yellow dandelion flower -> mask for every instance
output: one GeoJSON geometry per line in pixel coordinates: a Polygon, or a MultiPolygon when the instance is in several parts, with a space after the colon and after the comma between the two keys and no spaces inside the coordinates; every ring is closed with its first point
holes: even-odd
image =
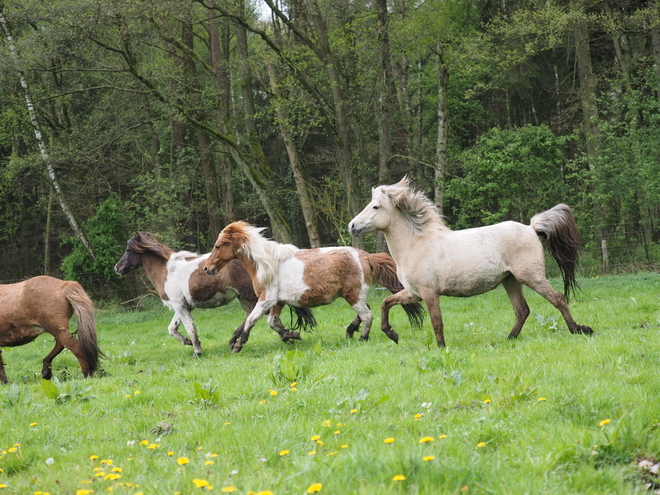
{"type": "Polygon", "coordinates": [[[277,395],[278,394],[277,391],[273,390],[269,390],[270,395],[273,396],[277,395]]]}
{"type": "Polygon", "coordinates": [[[344,444],[339,447],[343,449],[350,447],[349,446],[348,444],[344,444]]]}
{"type": "Polygon", "coordinates": [[[486,443],[484,442],[479,442],[477,445],[477,447],[481,448],[486,446],[486,443]]]}
{"type": "Polygon", "coordinates": [[[444,435],[441,435],[437,438],[442,439],[447,438],[447,435],[443,434],[444,435]]]}
{"type": "Polygon", "coordinates": [[[139,390],[135,390],[134,393],[134,395],[138,395],[142,392],[139,390]]]}
{"type": "Polygon", "coordinates": [[[211,453],[207,456],[210,458],[214,458],[218,457],[218,454],[214,453],[211,453]]]}
{"type": "Polygon", "coordinates": [[[122,468],[118,467],[115,467],[111,469],[113,470],[111,471],[116,472],[122,472],[122,468]]]}
{"type": "Polygon", "coordinates": [[[419,443],[426,443],[434,441],[434,438],[429,436],[424,436],[426,437],[422,437],[419,441],[419,443]]]}
{"type": "Polygon", "coordinates": [[[331,421],[329,420],[325,420],[324,422],[323,420],[322,426],[325,427],[330,427],[331,425],[331,421]]]}
{"type": "Polygon", "coordinates": [[[99,456],[97,455],[90,455],[89,458],[91,460],[95,460],[99,458],[99,456]]]}
{"type": "Polygon", "coordinates": [[[30,427],[34,427],[35,426],[39,423],[36,422],[33,422],[29,424],[30,427]]]}
{"type": "Polygon", "coordinates": [[[320,435],[315,435],[311,437],[311,441],[316,441],[320,439],[320,435]]]}
{"type": "Polygon", "coordinates": [[[289,385],[292,387],[295,387],[297,384],[297,382],[293,382],[289,385]]]}
{"type": "Polygon", "coordinates": [[[214,461],[208,460],[206,462],[205,460],[205,465],[208,465],[206,466],[214,464],[214,461]]]}
{"type": "Polygon", "coordinates": [[[169,456],[173,456],[174,454],[174,452],[172,451],[168,451],[167,454],[169,456]]]}
{"type": "Polygon", "coordinates": [[[121,475],[116,473],[107,473],[109,474],[105,475],[104,480],[115,480],[121,478],[121,475]]]}
{"type": "Polygon", "coordinates": [[[315,493],[321,491],[323,485],[320,483],[314,483],[308,487],[307,492],[308,494],[315,493]]]}
{"type": "Polygon", "coordinates": [[[224,424],[228,426],[229,425],[231,425],[231,422],[225,422],[224,424]]]}
{"type": "Polygon", "coordinates": [[[101,461],[101,464],[105,464],[109,466],[112,465],[113,465],[113,460],[109,459],[105,459],[101,461]]]}
{"type": "Polygon", "coordinates": [[[396,475],[391,479],[394,481],[401,481],[406,480],[406,477],[403,475],[396,475]]]}
{"type": "Polygon", "coordinates": [[[537,400],[540,401],[546,401],[546,398],[545,397],[541,397],[537,400]]]}
{"type": "Polygon", "coordinates": [[[332,456],[336,454],[336,452],[334,451],[330,451],[332,452],[329,452],[325,455],[329,456],[332,456]]]}
{"type": "Polygon", "coordinates": [[[264,404],[267,402],[264,400],[262,400],[258,403],[260,404],[264,404]]]}
{"type": "Polygon", "coordinates": [[[160,447],[160,444],[159,444],[152,443],[148,445],[147,449],[151,449],[152,450],[160,447]]]}
{"type": "Polygon", "coordinates": [[[315,443],[320,446],[323,446],[324,444],[325,443],[321,440],[317,440],[315,443]]]}
{"type": "Polygon", "coordinates": [[[611,421],[611,419],[605,419],[599,422],[599,426],[604,426],[610,423],[611,421]]]}
{"type": "Polygon", "coordinates": [[[236,487],[232,486],[226,486],[221,489],[221,492],[228,493],[230,493],[238,491],[238,490],[236,487]]]}
{"type": "Polygon", "coordinates": [[[487,404],[491,403],[491,399],[486,399],[483,401],[486,405],[487,404]]]}
{"type": "Polygon", "coordinates": [[[80,489],[76,491],[76,495],[89,495],[93,493],[93,490],[89,489],[80,489]]]}
{"type": "Polygon", "coordinates": [[[358,411],[358,409],[354,409],[350,410],[350,413],[357,413],[358,411]]]}
{"type": "Polygon", "coordinates": [[[192,481],[194,485],[198,488],[203,488],[209,486],[209,482],[207,480],[201,479],[193,479],[192,481]]]}
{"type": "Polygon", "coordinates": [[[17,448],[16,447],[12,447],[7,450],[9,451],[7,452],[12,453],[17,451],[17,448]]]}
{"type": "Polygon", "coordinates": [[[203,446],[198,446],[197,449],[198,451],[203,450],[203,446]]]}
{"type": "Polygon", "coordinates": [[[314,450],[311,451],[310,452],[309,450],[308,455],[312,456],[316,454],[316,451],[314,450]]]}
{"type": "Polygon", "coordinates": [[[274,495],[272,491],[268,490],[265,490],[258,492],[257,495],[274,495]]]}
{"type": "Polygon", "coordinates": [[[389,444],[393,443],[395,440],[395,438],[391,437],[389,437],[384,439],[384,443],[389,444]]]}
{"type": "Polygon", "coordinates": [[[332,433],[335,435],[339,435],[341,433],[340,430],[337,430],[332,433]]]}
{"type": "Polygon", "coordinates": [[[150,444],[149,440],[145,439],[140,442],[142,446],[143,445],[145,446],[150,444]]]}
{"type": "Polygon", "coordinates": [[[435,459],[435,456],[431,455],[427,455],[429,456],[425,456],[421,459],[424,461],[431,461],[435,459]]]}
{"type": "Polygon", "coordinates": [[[101,472],[98,472],[94,474],[96,475],[94,476],[99,477],[103,477],[105,473],[101,472]]]}
{"type": "Polygon", "coordinates": [[[414,415],[414,418],[417,420],[421,419],[423,416],[422,414],[418,413],[414,415]]]}
{"type": "Polygon", "coordinates": [[[179,457],[177,460],[177,464],[180,465],[184,465],[189,463],[190,462],[188,458],[184,457],[179,457]]]}
{"type": "Polygon", "coordinates": [[[4,484],[5,483],[0,483],[0,488],[8,488],[8,485],[4,484]]]}
{"type": "Polygon", "coordinates": [[[337,426],[338,427],[342,427],[343,425],[343,423],[337,423],[336,427],[337,426]]]}
{"type": "Polygon", "coordinates": [[[127,394],[123,397],[128,398],[132,397],[131,396],[131,394],[127,394]]]}
{"type": "Polygon", "coordinates": [[[288,450],[283,450],[281,451],[280,451],[279,455],[281,456],[285,456],[291,452],[288,450]]]}
{"type": "Polygon", "coordinates": [[[291,387],[291,389],[289,390],[293,391],[297,391],[299,390],[295,387],[291,387]]]}

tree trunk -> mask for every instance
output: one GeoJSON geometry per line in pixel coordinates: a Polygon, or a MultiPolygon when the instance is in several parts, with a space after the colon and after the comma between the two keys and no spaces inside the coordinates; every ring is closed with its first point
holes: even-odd
{"type": "Polygon", "coordinates": [[[436,162],[434,176],[434,193],[435,203],[440,214],[443,215],[443,201],[444,179],[446,164],[447,124],[447,99],[448,73],[446,65],[443,58],[443,47],[439,43],[437,47],[438,69],[437,77],[438,79],[438,104],[437,113],[438,123],[436,153],[436,162]]]}
{"type": "Polygon", "coordinates": [[[303,175],[301,159],[295,146],[291,129],[288,124],[289,118],[285,102],[280,95],[275,68],[271,62],[266,62],[265,64],[269,75],[271,90],[275,98],[275,104],[280,130],[285,146],[292,170],[296,187],[298,197],[305,222],[310,244],[312,248],[321,247],[321,242],[314,210],[305,179],[303,175]]]}
{"type": "Polygon", "coordinates": [[[597,121],[597,110],[595,94],[596,82],[592,66],[589,42],[589,35],[586,27],[579,25],[574,28],[576,59],[577,68],[580,84],[580,97],[583,114],[583,120],[585,128],[587,152],[592,159],[596,157],[598,148],[599,134],[599,129],[597,121]]]}
{"type": "MultiPolygon", "coordinates": [[[[655,70],[657,79],[660,85],[660,27],[658,27],[658,21],[657,17],[653,17],[653,24],[650,30],[651,38],[652,52],[654,63],[655,70]]],[[[649,2],[649,6],[655,10],[656,8],[656,2],[649,2]]],[[[660,98],[660,87],[658,87],[656,91],[656,95],[660,98]]]]}
{"type": "MultiPolygon", "coordinates": [[[[229,24],[226,18],[219,22],[213,9],[208,10],[212,66],[214,68],[219,96],[218,113],[218,129],[220,133],[226,133],[226,125],[230,117],[230,73],[228,69],[230,36],[229,24]]],[[[220,167],[222,182],[222,193],[225,225],[235,220],[233,191],[232,186],[232,170],[229,150],[226,145],[220,144],[225,153],[220,158],[220,167]]]]}
{"type": "Polygon", "coordinates": [[[21,71],[18,55],[11,32],[2,12],[0,12],[0,21],[6,36],[7,42],[14,65],[22,87],[24,91],[24,96],[31,122],[38,145],[42,159],[46,168],[51,184],[59,202],[60,206],[77,238],[93,260],[95,259],[94,251],[86,236],[84,230],[73,213],[70,209],[67,203],[48,153],[35,107],[34,107],[30,93],[29,86],[21,71]]]}

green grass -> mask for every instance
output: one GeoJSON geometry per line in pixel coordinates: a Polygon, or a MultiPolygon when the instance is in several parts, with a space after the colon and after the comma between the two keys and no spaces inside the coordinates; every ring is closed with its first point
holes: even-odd
{"type": "MultiPolygon", "coordinates": [[[[645,273],[580,280],[583,291],[570,305],[576,322],[594,327],[593,337],[570,335],[556,310],[538,296],[527,293],[532,314],[516,341],[506,340],[514,315],[503,289],[469,299],[441,298],[448,350],[437,349],[427,317],[423,332],[412,332],[400,307],[392,310],[393,325],[401,337],[397,346],[380,333],[377,313],[369,342],[346,341],[343,330],[355,315],[343,300],[314,311],[320,327],[293,347],[282,344],[262,319],[241,353],[232,356],[226,343],[243,316],[238,303],[214,310],[195,310],[194,314],[205,354],[199,359],[166,332],[171,312],[154,304],[146,311],[131,313],[107,307],[96,315],[101,345],[106,354],[100,376],[84,381],[75,358],[68,351],[53,362],[60,400],[50,399],[40,381],[41,360],[52,347],[52,337],[44,335],[31,344],[3,353],[11,385],[0,388],[0,481],[2,493],[31,494],[38,491],[71,495],[82,489],[123,494],[191,494],[209,491],[195,486],[193,479],[209,481],[214,493],[232,485],[240,493],[304,494],[313,483],[322,483],[321,494],[556,493],[648,493],[644,485],[660,481],[635,461],[660,459],[660,274],[645,273]],[[112,468],[120,468],[118,480],[106,479],[112,468]],[[176,461],[183,456],[190,461],[183,466],[176,461]],[[394,475],[404,475],[407,479],[393,482],[394,475]],[[310,440],[317,434],[322,445],[310,440]],[[433,441],[420,443],[428,435],[433,441]]],[[[369,299],[376,309],[385,292],[373,290],[369,299]]]]}

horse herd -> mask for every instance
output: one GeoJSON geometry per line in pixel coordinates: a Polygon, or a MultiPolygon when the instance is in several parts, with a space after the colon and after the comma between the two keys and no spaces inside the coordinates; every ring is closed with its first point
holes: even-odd
{"type": "MultiPolygon", "coordinates": [[[[175,312],[167,331],[182,343],[193,347],[195,357],[203,352],[190,311],[197,307],[208,308],[222,306],[237,298],[246,314],[244,322],[235,330],[229,342],[233,353],[240,352],[256,322],[268,312],[268,324],[285,343],[301,339],[298,330],[315,326],[316,322],[310,308],[328,304],[342,296],[355,311],[356,316],[345,331],[349,339],[362,326],[360,340],[368,340],[373,316],[366,299],[370,284],[382,285],[392,293],[381,304],[381,331],[398,344],[398,335],[389,324],[389,312],[393,305],[402,305],[413,327],[421,327],[424,315],[421,300],[427,307],[438,346],[445,346],[439,295],[466,297],[484,293],[502,284],[513,306],[516,320],[508,338],[517,338],[530,312],[523,293],[524,285],[539,293],[560,311],[571,333],[593,334],[592,328],[575,323],[567,306],[570,293],[575,290],[579,240],[575,221],[569,207],[561,204],[534,216],[529,225],[509,221],[485,227],[454,231],[446,227],[434,204],[405,178],[395,184],[373,188],[371,202],[348,225],[353,236],[375,231],[383,231],[391,255],[384,253],[371,254],[352,247],[332,247],[304,249],[270,240],[262,236],[263,230],[241,221],[231,223],[220,233],[211,253],[201,255],[185,251],[175,252],[146,232],[137,232],[127,243],[126,251],[115,266],[116,273],[123,275],[142,267],[165,305],[175,312]],[[554,290],[546,279],[542,239],[559,266],[564,282],[564,295],[554,290]],[[286,329],[279,318],[286,304],[297,317],[292,329],[286,329]],[[188,335],[187,339],[177,330],[182,322],[188,335]]],[[[46,331],[55,337],[55,346],[43,361],[42,378],[51,379],[51,361],[66,347],[79,361],[84,377],[92,376],[102,355],[97,342],[93,302],[77,282],[40,276],[18,283],[0,286],[0,383],[7,383],[1,348],[27,344],[46,331]],[[69,330],[69,321],[75,312],[78,321],[77,340],[69,330]]]]}

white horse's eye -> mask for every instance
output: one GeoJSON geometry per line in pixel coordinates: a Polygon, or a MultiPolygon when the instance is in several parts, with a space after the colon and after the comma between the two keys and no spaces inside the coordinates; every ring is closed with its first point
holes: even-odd
{"type": "Polygon", "coordinates": [[[374,211],[375,210],[377,210],[381,207],[379,206],[375,205],[377,206],[373,206],[374,211]]]}

